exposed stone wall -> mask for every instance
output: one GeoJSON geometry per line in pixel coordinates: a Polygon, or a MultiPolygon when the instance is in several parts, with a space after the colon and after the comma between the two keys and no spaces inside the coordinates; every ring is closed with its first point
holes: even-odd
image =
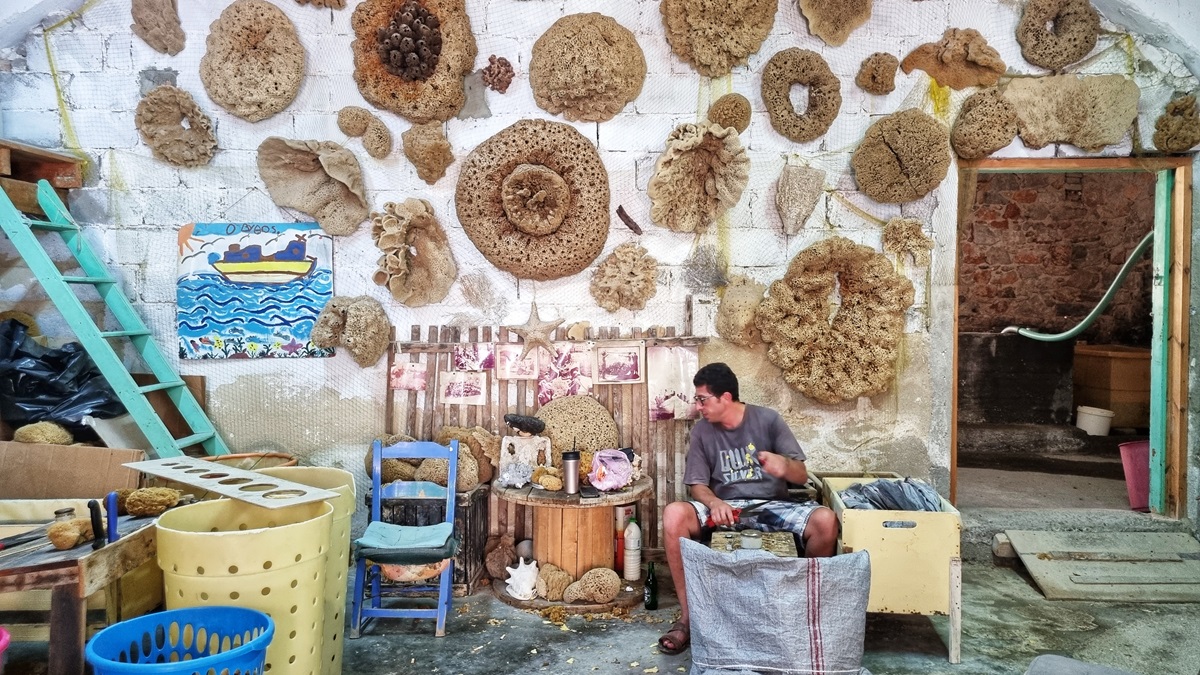
{"type": "MultiPolygon", "coordinates": [[[[1141,238],[1153,228],[1155,177],[1152,173],[1080,173],[1072,174],[992,174],[980,175],[973,210],[960,232],[959,329],[963,332],[996,332],[1012,324],[1052,333],[1070,330],[1096,306],[1141,238]]],[[[1151,333],[1151,258],[1147,253],[1129,275],[1105,313],[1079,337],[1090,343],[1148,346],[1151,333]]]]}

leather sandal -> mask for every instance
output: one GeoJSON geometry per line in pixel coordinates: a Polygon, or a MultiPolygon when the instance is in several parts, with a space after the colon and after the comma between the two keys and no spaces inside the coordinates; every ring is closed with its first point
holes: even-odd
{"type": "Polygon", "coordinates": [[[687,624],[677,620],[664,635],[659,638],[658,645],[660,652],[669,655],[676,655],[688,649],[690,645],[690,630],[687,624]]]}

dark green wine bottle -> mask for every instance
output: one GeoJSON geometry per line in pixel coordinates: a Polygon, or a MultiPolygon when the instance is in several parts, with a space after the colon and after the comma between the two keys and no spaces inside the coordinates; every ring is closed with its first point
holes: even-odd
{"type": "Polygon", "coordinates": [[[648,571],[644,586],[644,607],[648,610],[656,610],[658,606],[658,595],[657,580],[654,571],[654,563],[649,563],[648,571]]]}

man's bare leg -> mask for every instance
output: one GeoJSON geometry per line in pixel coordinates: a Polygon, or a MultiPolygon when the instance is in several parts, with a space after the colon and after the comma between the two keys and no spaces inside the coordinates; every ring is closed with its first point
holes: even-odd
{"type": "Polygon", "coordinates": [[[806,525],[803,536],[805,557],[829,557],[835,554],[836,544],[838,533],[838,524],[836,514],[830,509],[826,507],[819,507],[812,512],[806,525]]]}
{"type": "Polygon", "coordinates": [[[672,502],[664,509],[663,518],[664,535],[665,539],[664,548],[671,576],[681,609],[681,623],[688,624],[689,618],[684,573],[681,554],[680,538],[695,539],[700,535],[701,527],[695,508],[689,502],[672,502]]]}

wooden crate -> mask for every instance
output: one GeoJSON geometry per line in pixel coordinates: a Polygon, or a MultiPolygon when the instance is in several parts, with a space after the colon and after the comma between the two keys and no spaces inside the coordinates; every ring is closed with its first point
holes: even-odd
{"type": "Polygon", "coordinates": [[[1096,407],[1113,411],[1112,427],[1148,427],[1150,412],[1150,349],[1114,345],[1075,345],[1073,379],[1074,389],[1074,404],[1096,407]]]}
{"type": "MultiPolygon", "coordinates": [[[[468,492],[457,493],[455,508],[455,534],[460,537],[460,549],[454,560],[453,582],[455,596],[471,595],[477,590],[485,576],[485,551],[488,535],[488,498],[490,490],[489,485],[481,485],[468,492]]],[[[415,500],[399,499],[388,499],[381,504],[381,517],[385,522],[403,525],[420,526],[438,524],[445,519],[445,505],[442,499],[415,500]]],[[[370,509],[372,497],[370,489],[365,496],[366,505],[370,509]]]]}

